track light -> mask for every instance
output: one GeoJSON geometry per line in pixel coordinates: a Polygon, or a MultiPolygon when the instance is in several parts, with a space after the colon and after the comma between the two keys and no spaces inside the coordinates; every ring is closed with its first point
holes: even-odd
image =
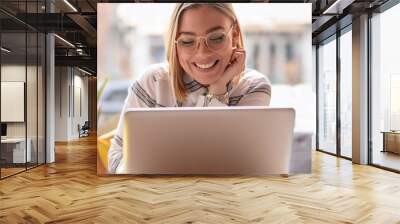
{"type": "Polygon", "coordinates": [[[12,51],[4,47],[1,47],[1,51],[3,51],[7,53],[10,53],[12,51]]]}
{"type": "Polygon", "coordinates": [[[75,45],[74,45],[65,39],[60,36],[56,34],[53,35],[65,43],[73,48],[75,48],[75,45]]]}
{"type": "Polygon", "coordinates": [[[69,2],[67,1],[69,0],[64,0],[65,4],[67,4],[74,12],[78,12],[78,10],[69,2]]]}
{"type": "Polygon", "coordinates": [[[93,74],[85,70],[78,67],[78,71],[79,70],[84,73],[90,76],[94,75],[93,74]]]}

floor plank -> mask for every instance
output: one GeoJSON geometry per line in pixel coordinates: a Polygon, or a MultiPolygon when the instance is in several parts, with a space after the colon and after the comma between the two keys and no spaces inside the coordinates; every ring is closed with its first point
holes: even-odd
{"type": "Polygon", "coordinates": [[[143,176],[138,177],[126,176],[98,177],[96,173],[96,137],[91,137],[66,144],[56,144],[56,163],[39,167],[0,181],[0,223],[400,223],[400,175],[369,166],[354,165],[349,161],[318,152],[313,152],[313,174],[286,177],[274,176],[263,177],[237,176],[143,176]]]}

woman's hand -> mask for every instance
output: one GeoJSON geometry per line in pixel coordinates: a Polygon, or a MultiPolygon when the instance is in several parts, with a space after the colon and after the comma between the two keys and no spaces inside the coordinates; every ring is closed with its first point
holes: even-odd
{"type": "Polygon", "coordinates": [[[233,51],[230,61],[230,62],[226,68],[223,75],[215,82],[209,85],[208,89],[209,93],[219,95],[225,94],[227,90],[226,87],[227,83],[235,78],[239,78],[239,75],[244,71],[245,65],[245,61],[246,53],[244,49],[242,48],[234,48],[233,51]]]}

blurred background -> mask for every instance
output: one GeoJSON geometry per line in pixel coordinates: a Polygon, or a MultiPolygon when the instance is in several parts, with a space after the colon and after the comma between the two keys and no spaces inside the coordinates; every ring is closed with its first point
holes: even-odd
{"type": "MultiPolygon", "coordinates": [[[[311,4],[292,4],[288,3],[276,4],[256,3],[258,4],[239,3],[233,4],[244,35],[245,47],[247,53],[246,66],[255,69],[266,75],[272,83],[272,93],[271,106],[292,107],[296,108],[296,131],[311,132],[315,137],[315,101],[316,97],[315,78],[312,65],[311,16],[311,4]]],[[[97,57],[98,81],[98,135],[100,136],[115,129],[117,124],[127,91],[131,82],[138,78],[149,64],[166,62],[164,42],[164,35],[168,27],[174,4],[122,3],[118,4],[98,4],[98,53],[97,57]]]]}

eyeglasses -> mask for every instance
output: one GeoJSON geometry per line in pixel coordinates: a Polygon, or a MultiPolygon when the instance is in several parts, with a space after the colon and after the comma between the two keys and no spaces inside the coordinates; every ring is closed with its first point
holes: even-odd
{"type": "Polygon", "coordinates": [[[227,39],[235,23],[233,23],[227,33],[223,31],[220,30],[209,33],[207,35],[203,36],[199,36],[184,34],[179,37],[175,42],[176,43],[179,50],[187,54],[192,54],[196,51],[199,46],[200,42],[200,39],[204,39],[205,41],[206,46],[212,51],[217,51],[226,48],[229,42],[228,43],[227,39]]]}

